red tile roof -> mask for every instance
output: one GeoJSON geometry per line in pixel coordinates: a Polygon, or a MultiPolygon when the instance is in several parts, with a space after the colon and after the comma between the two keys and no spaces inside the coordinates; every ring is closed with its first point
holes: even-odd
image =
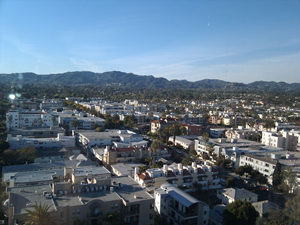
{"type": "Polygon", "coordinates": [[[169,170],[168,169],[166,177],[175,177],[175,175],[173,171],[169,170]]]}
{"type": "Polygon", "coordinates": [[[183,169],[183,176],[191,175],[189,171],[187,169],[183,169]]]}
{"type": "Polygon", "coordinates": [[[135,149],[133,148],[116,148],[115,150],[118,152],[127,152],[132,151],[135,149]]]}
{"type": "Polygon", "coordinates": [[[204,170],[202,168],[198,168],[197,174],[205,174],[204,170]]]}
{"type": "Polygon", "coordinates": [[[139,176],[140,179],[145,180],[150,180],[154,178],[151,178],[147,172],[145,173],[141,173],[139,176]]]}

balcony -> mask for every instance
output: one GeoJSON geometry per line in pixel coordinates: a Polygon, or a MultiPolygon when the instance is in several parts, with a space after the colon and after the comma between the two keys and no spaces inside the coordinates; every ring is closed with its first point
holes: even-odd
{"type": "Polygon", "coordinates": [[[193,217],[198,217],[198,215],[197,211],[189,212],[183,213],[185,212],[183,212],[171,205],[170,207],[174,212],[178,214],[184,219],[190,218],[193,217]]]}

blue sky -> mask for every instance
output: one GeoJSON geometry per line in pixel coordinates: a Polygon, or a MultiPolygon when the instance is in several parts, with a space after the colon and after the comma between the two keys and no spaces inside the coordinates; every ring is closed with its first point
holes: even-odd
{"type": "Polygon", "coordinates": [[[39,74],[60,73],[70,71],[85,71],[102,72],[115,70],[134,73],[140,75],[152,75],[156,77],[164,77],[168,79],[183,79],[191,81],[206,79],[219,79],[227,81],[248,83],[260,80],[271,81],[300,82],[300,0],[254,0],[250,1],[236,0],[209,1],[205,0],[156,0],[146,1],[120,0],[116,1],[110,0],[103,1],[99,0],[62,0],[0,0],[0,73],[34,72],[39,74]]]}

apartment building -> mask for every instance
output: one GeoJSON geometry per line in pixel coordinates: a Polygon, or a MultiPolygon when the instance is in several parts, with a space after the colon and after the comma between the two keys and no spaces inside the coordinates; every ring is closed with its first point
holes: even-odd
{"type": "Polygon", "coordinates": [[[185,127],[187,132],[187,135],[198,135],[198,136],[202,135],[202,126],[197,124],[192,124],[180,123],[180,125],[185,127]]]}
{"type": "Polygon", "coordinates": [[[140,186],[145,187],[152,187],[158,188],[164,183],[168,182],[175,186],[183,189],[184,191],[189,192],[194,190],[193,182],[200,184],[203,190],[209,190],[221,188],[219,176],[219,171],[217,167],[211,166],[209,164],[203,165],[198,165],[194,162],[191,166],[184,166],[180,163],[178,164],[174,163],[169,166],[165,165],[161,168],[148,169],[148,170],[142,173],[139,172],[139,168],[136,168],[135,175],[135,181],[139,183],[140,186]]]}
{"type": "Polygon", "coordinates": [[[163,183],[159,188],[155,190],[154,194],[155,198],[155,206],[156,210],[162,217],[166,219],[169,224],[178,225],[193,224],[198,225],[202,225],[209,224],[209,206],[203,202],[196,199],[185,192],[174,186],[167,183],[163,183]]]}
{"type": "Polygon", "coordinates": [[[284,150],[295,151],[300,150],[299,147],[300,135],[300,131],[296,130],[293,130],[287,131],[282,130],[278,132],[272,132],[266,131],[262,132],[262,143],[269,146],[280,147],[284,148],[284,150]]]}
{"type": "Polygon", "coordinates": [[[40,109],[55,109],[59,107],[63,107],[63,102],[59,100],[47,99],[49,100],[44,99],[40,104],[40,109]]]}
{"type": "Polygon", "coordinates": [[[105,165],[112,165],[118,163],[133,162],[138,161],[142,158],[147,158],[145,157],[149,156],[149,150],[147,147],[143,148],[132,147],[122,148],[115,148],[115,147],[109,150],[105,149],[102,157],[102,161],[104,164],[105,165]]]}
{"type": "Polygon", "coordinates": [[[250,202],[250,203],[259,201],[258,200],[258,195],[250,191],[244,189],[226,188],[227,189],[222,189],[217,191],[217,196],[220,200],[221,198],[222,204],[223,204],[227,206],[231,203],[232,203],[238,200],[250,202]]]}
{"type": "Polygon", "coordinates": [[[226,130],[225,132],[225,136],[226,138],[235,139],[251,139],[254,135],[258,135],[259,134],[255,131],[247,129],[245,129],[241,126],[239,127],[237,128],[239,129],[234,129],[226,130]]]}
{"type": "Polygon", "coordinates": [[[162,118],[159,120],[155,120],[151,122],[151,132],[154,133],[161,129],[163,129],[168,126],[172,126],[174,123],[178,123],[177,122],[175,118],[171,118],[170,117],[166,118],[162,118]]]}
{"type": "Polygon", "coordinates": [[[68,125],[71,130],[77,129],[84,130],[93,130],[95,125],[102,126],[105,122],[105,120],[101,118],[97,117],[96,117],[93,115],[81,114],[77,114],[73,116],[71,115],[73,114],[66,114],[63,113],[59,114],[59,124],[64,126],[68,125]],[[78,126],[76,127],[73,126],[71,122],[75,120],[79,121],[78,122],[78,126]]]}
{"type": "Polygon", "coordinates": [[[6,128],[7,130],[11,130],[20,128],[25,127],[48,127],[53,126],[52,116],[51,114],[44,111],[37,111],[33,110],[29,111],[29,110],[18,109],[14,108],[9,110],[6,115],[6,128]]]}
{"type": "Polygon", "coordinates": [[[208,153],[207,147],[209,144],[213,145],[214,151],[214,153],[218,155],[219,156],[223,148],[224,149],[232,149],[235,147],[240,148],[244,148],[251,147],[251,148],[263,146],[263,144],[257,142],[244,139],[239,139],[219,138],[210,138],[208,142],[206,143],[201,137],[197,140],[195,140],[195,150],[197,153],[198,154],[203,154],[204,152],[208,153]]]}
{"type": "Polygon", "coordinates": [[[77,155],[73,155],[67,159],[59,160],[55,161],[51,161],[36,163],[20,165],[3,166],[2,171],[2,182],[9,184],[13,181],[15,184],[19,183],[24,185],[28,183],[31,184],[44,183],[45,180],[50,178],[52,175],[56,174],[61,182],[64,178],[64,171],[63,173],[64,168],[87,167],[92,167],[95,165],[92,161],[81,154],[77,155]]]}
{"type": "Polygon", "coordinates": [[[276,160],[274,160],[268,157],[262,157],[262,155],[258,156],[259,155],[246,154],[240,156],[240,166],[250,165],[253,169],[257,170],[262,174],[268,178],[268,181],[271,185],[272,183],[272,176],[274,172],[276,165],[276,160]]]}
{"type": "Polygon", "coordinates": [[[48,127],[46,128],[42,127],[40,128],[36,127],[30,128],[22,128],[11,130],[7,133],[11,134],[11,136],[15,137],[18,135],[22,135],[24,138],[24,136],[40,138],[55,137],[60,133],[64,133],[64,129],[59,127],[52,127],[52,125],[49,129],[48,127]]]}
{"type": "Polygon", "coordinates": [[[56,138],[42,138],[28,137],[24,137],[21,135],[17,135],[16,137],[12,137],[11,133],[7,135],[7,140],[10,146],[10,149],[16,150],[27,146],[33,146],[37,148],[58,148],[71,147],[75,147],[75,138],[71,136],[64,136],[64,134],[59,133],[56,138]]]}
{"type": "Polygon", "coordinates": [[[222,128],[210,128],[210,129],[209,133],[212,138],[219,138],[223,137],[226,129],[222,128]]]}
{"type": "Polygon", "coordinates": [[[134,146],[135,144],[139,144],[141,141],[143,146],[144,145],[148,142],[142,142],[143,140],[143,136],[127,130],[115,130],[111,129],[113,130],[107,130],[104,132],[87,132],[81,131],[76,133],[77,138],[80,145],[85,146],[111,146],[114,142],[118,143],[119,142],[126,143],[127,146],[134,146]]]}
{"type": "MultiPolygon", "coordinates": [[[[183,147],[184,149],[189,150],[194,150],[194,146],[195,146],[193,138],[194,139],[198,138],[196,137],[198,136],[191,137],[193,136],[188,137],[190,136],[176,136],[175,141],[175,145],[179,145],[183,147]]],[[[169,137],[168,141],[173,143],[174,139],[172,135],[171,137],[169,137]]]]}
{"type": "MultiPolygon", "coordinates": [[[[51,184],[8,188],[7,190],[9,198],[5,201],[4,205],[5,213],[8,218],[8,225],[19,224],[26,219],[27,214],[26,210],[33,210],[34,204],[45,204],[49,206],[52,211],[51,216],[61,218],[65,224],[74,224],[78,221],[87,221],[90,225],[99,224],[107,214],[111,214],[118,210],[121,218],[125,220],[119,222],[123,224],[138,224],[142,225],[147,224],[154,224],[154,198],[143,189],[130,178],[126,176],[110,178],[111,177],[89,179],[88,176],[80,183],[75,183],[71,181],[65,182],[55,182],[51,184]]],[[[109,224],[104,222],[102,224],[109,224]]]]}
{"type": "Polygon", "coordinates": [[[262,134],[262,138],[261,140],[262,144],[269,146],[277,147],[281,147],[284,148],[285,146],[285,139],[282,135],[275,132],[263,131],[262,134]]]}
{"type": "Polygon", "coordinates": [[[282,169],[292,168],[293,171],[296,175],[296,183],[292,190],[290,191],[293,191],[299,188],[300,182],[300,153],[298,152],[282,151],[277,151],[275,152],[258,152],[254,154],[249,154],[241,155],[240,160],[240,165],[250,165],[268,178],[268,182],[272,185],[272,176],[274,172],[276,165],[277,161],[282,164],[282,169]]]}

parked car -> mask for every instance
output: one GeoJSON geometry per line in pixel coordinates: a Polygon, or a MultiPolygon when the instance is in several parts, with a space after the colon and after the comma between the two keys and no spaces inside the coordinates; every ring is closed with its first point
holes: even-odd
{"type": "Polygon", "coordinates": [[[261,187],[261,190],[265,191],[269,191],[269,188],[267,187],[261,187]]]}

